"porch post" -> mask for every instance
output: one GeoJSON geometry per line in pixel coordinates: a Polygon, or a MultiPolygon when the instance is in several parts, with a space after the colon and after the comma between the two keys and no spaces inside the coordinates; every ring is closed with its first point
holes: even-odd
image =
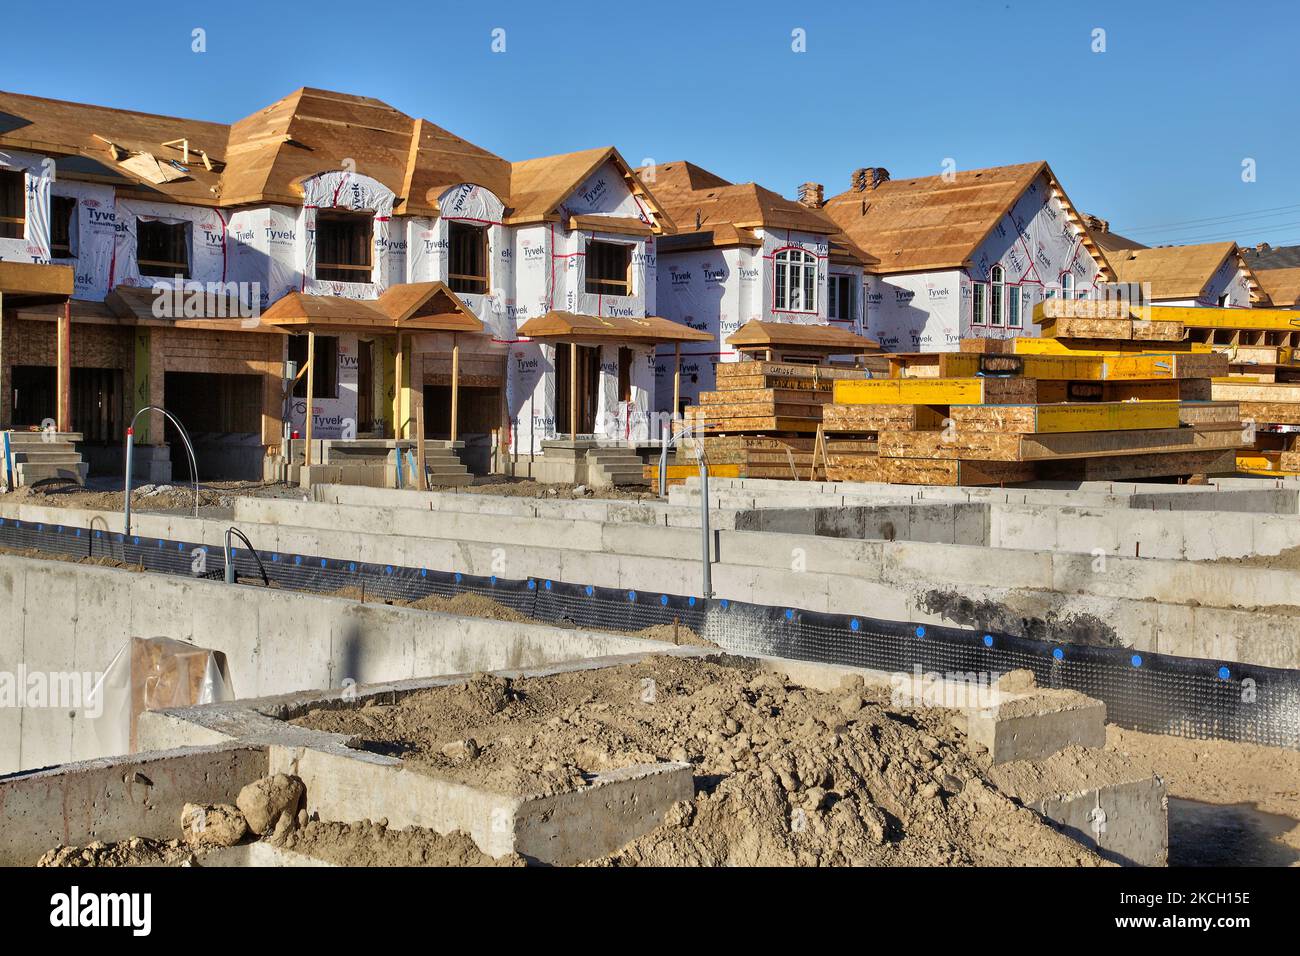
{"type": "Polygon", "coordinates": [[[404,433],[405,425],[403,418],[403,366],[404,362],[403,335],[399,332],[396,337],[395,360],[394,427],[394,440],[401,439],[404,433]]]}
{"type": "Polygon", "coordinates": [[[305,419],[305,436],[306,446],[304,463],[307,467],[313,465],[312,454],[313,424],[314,416],[314,393],[315,335],[314,331],[308,330],[307,391],[305,419]]]}
{"type": "Polygon", "coordinates": [[[452,362],[451,385],[451,407],[450,440],[453,446],[457,440],[458,432],[458,400],[459,378],[459,340],[455,333],[452,333],[452,362]]]}
{"type": "Polygon", "coordinates": [[[673,402],[670,414],[670,420],[675,420],[677,416],[680,403],[680,395],[681,373],[680,365],[681,351],[681,343],[676,341],[675,348],[674,385],[673,390],[673,402]]]}
{"type": "Polygon", "coordinates": [[[578,345],[574,340],[570,345],[570,429],[571,439],[576,442],[578,414],[577,398],[578,394],[578,345]]]}
{"type": "Polygon", "coordinates": [[[70,392],[71,360],[71,298],[65,300],[63,312],[58,319],[56,341],[56,362],[57,366],[56,383],[56,430],[62,433],[71,432],[70,411],[71,407],[70,392]]]}

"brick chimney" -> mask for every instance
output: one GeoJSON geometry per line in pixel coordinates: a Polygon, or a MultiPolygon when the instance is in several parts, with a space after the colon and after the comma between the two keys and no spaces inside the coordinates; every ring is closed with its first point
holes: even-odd
{"type": "Polygon", "coordinates": [[[858,192],[874,190],[889,180],[889,171],[882,167],[866,167],[854,170],[851,177],[851,189],[858,192]]]}
{"type": "Polygon", "coordinates": [[[800,185],[798,193],[798,202],[811,208],[821,208],[824,204],[824,191],[823,184],[807,182],[800,185]]]}

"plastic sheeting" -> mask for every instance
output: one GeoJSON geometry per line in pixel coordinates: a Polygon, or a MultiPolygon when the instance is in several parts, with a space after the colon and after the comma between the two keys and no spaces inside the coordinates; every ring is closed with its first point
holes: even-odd
{"type": "Polygon", "coordinates": [[[230,215],[227,225],[227,276],[232,281],[257,284],[259,306],[262,310],[287,293],[301,289],[302,274],[297,261],[300,228],[298,211],[287,206],[271,206],[236,211],[230,215]]]}
{"type": "Polygon", "coordinates": [[[117,755],[137,752],[136,728],[139,715],[145,711],[234,700],[234,692],[224,653],[164,637],[133,639],[121,648],[91,692],[86,710],[100,714],[94,719],[93,730],[102,755],[117,755]]]}
{"type": "Polygon", "coordinates": [[[51,187],[51,196],[75,198],[77,203],[69,236],[73,257],[69,259],[54,259],[53,261],[74,266],[74,298],[101,302],[109,290],[108,283],[115,251],[117,224],[116,208],[113,188],[104,185],[56,180],[51,187]]]}
{"type": "Polygon", "coordinates": [[[25,236],[21,239],[0,238],[0,260],[46,264],[50,262],[50,240],[48,216],[50,189],[55,176],[55,162],[50,158],[17,151],[0,151],[0,168],[23,171],[25,178],[26,216],[25,236]]]}
{"type": "Polygon", "coordinates": [[[380,182],[362,174],[345,170],[320,173],[303,181],[303,207],[300,234],[300,260],[302,264],[302,291],[314,294],[335,295],[350,298],[370,298],[388,288],[390,264],[388,254],[391,238],[394,193],[380,182]],[[342,282],[315,279],[317,211],[322,208],[369,212],[374,218],[372,237],[372,272],[370,282],[342,282]]]}

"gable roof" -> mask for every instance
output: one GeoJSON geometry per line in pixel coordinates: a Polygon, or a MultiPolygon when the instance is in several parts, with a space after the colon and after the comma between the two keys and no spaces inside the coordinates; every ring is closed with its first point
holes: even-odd
{"type": "MultiPolygon", "coordinates": [[[[675,161],[654,166],[654,186],[657,195],[677,224],[677,237],[661,248],[665,252],[713,246],[748,245],[762,246],[753,229],[781,229],[825,235],[830,239],[833,259],[870,265],[876,260],[844,236],[839,226],[824,212],[787,198],[754,183],[734,184],[690,162],[675,161]]],[[[644,175],[649,167],[637,171],[644,175]]]]}
{"type": "Polygon", "coordinates": [[[1112,273],[1109,264],[1046,162],[1002,166],[903,180],[887,180],[874,188],[851,189],[830,198],[824,209],[852,240],[879,259],[880,265],[871,271],[883,274],[961,268],[970,265],[977,250],[1033,182],[1041,176],[1046,177],[1049,190],[1060,200],[1070,221],[1080,229],[1082,242],[1106,277],[1112,273]]]}
{"type": "Polygon", "coordinates": [[[359,300],[342,297],[293,292],[280,298],[261,314],[261,326],[287,330],[293,328],[353,330],[370,329],[385,331],[445,331],[483,333],[485,327],[442,282],[393,285],[377,300],[359,300]]]}
{"type": "Polygon", "coordinates": [[[1300,266],[1281,268],[1257,269],[1253,272],[1264,292],[1274,307],[1289,308],[1300,304],[1300,266]]]}
{"type": "Polygon", "coordinates": [[[1150,283],[1150,294],[1153,299],[1193,299],[1201,297],[1213,276],[1226,261],[1232,258],[1247,275],[1253,302],[1263,298],[1258,280],[1241,255],[1235,243],[1229,241],[1205,244],[1124,249],[1112,253],[1111,258],[1119,283],[1150,283]]]}
{"type": "Polygon", "coordinates": [[[0,146],[64,157],[58,171],[69,178],[111,183],[126,195],[204,205],[234,206],[270,202],[297,204],[302,198],[296,183],[304,177],[339,168],[352,159],[358,172],[381,182],[399,197],[395,213],[435,215],[437,194],[461,181],[482,185],[505,199],[510,189],[510,163],[424,120],[414,119],[376,99],[304,87],[233,125],[177,118],[0,92],[0,146]],[[171,181],[160,182],[133,169],[138,154],[154,155],[171,181]],[[162,144],[186,139],[191,153],[187,164],[181,147],[162,144]],[[209,169],[199,152],[205,153],[213,168],[209,169]],[[169,161],[185,165],[179,171],[169,161]]]}
{"type": "Polygon", "coordinates": [[[516,162],[511,166],[511,187],[507,222],[513,225],[563,220],[562,206],[578,187],[609,161],[614,163],[631,193],[637,198],[639,207],[647,214],[656,230],[670,233],[674,231],[674,223],[660,202],[614,147],[600,147],[592,149],[516,162]]]}

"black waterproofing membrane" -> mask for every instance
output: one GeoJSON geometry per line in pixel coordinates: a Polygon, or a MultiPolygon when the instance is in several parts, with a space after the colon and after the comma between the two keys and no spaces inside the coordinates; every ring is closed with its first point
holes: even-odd
{"type": "MultiPolygon", "coordinates": [[[[518,580],[298,554],[256,551],[243,547],[232,552],[240,581],[261,586],[263,575],[279,588],[327,594],[348,587],[363,590],[366,599],[414,601],[433,594],[449,598],[463,592],[480,593],[541,623],[587,628],[635,631],[658,624],[680,623],[729,652],[879,669],[902,675],[941,675],[949,680],[984,686],[999,674],[1024,667],[1034,672],[1039,686],[1073,689],[1105,702],[1108,720],[1124,728],[1194,738],[1216,738],[1300,749],[1300,671],[1142,652],[1113,647],[1049,643],[1016,636],[783,607],[651,592],[628,591],[539,578],[518,580]]],[[[221,548],[189,542],[134,536],[108,530],[0,519],[0,546],[63,555],[112,558],[151,571],[221,580],[225,574],[221,548]]]]}

